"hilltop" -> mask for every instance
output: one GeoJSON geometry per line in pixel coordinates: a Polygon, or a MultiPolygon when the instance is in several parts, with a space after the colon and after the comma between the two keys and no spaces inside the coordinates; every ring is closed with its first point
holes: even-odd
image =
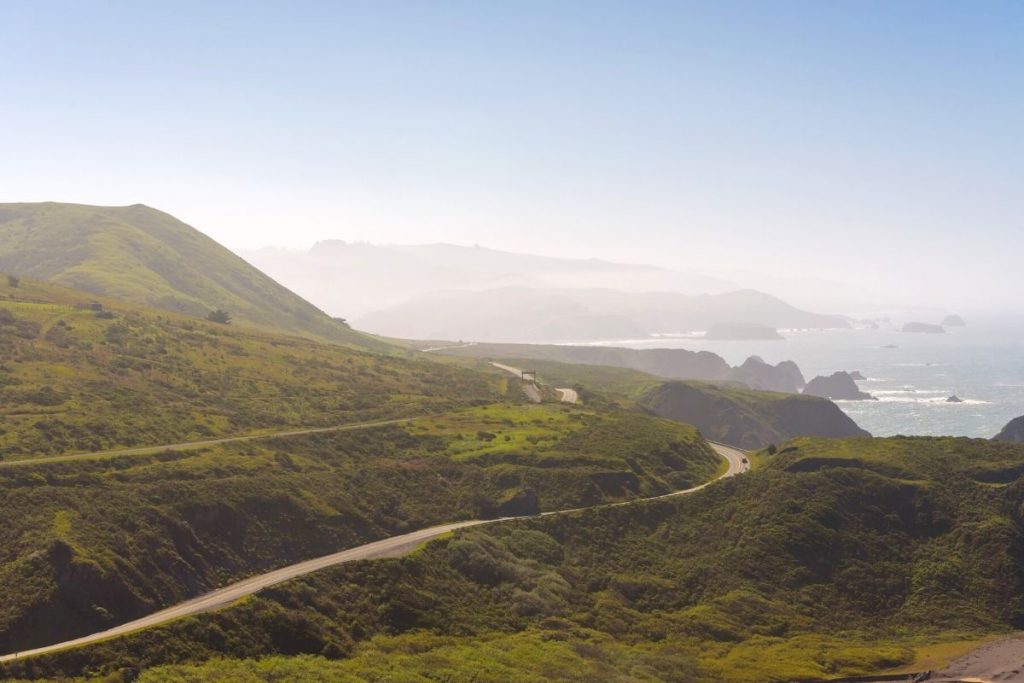
{"type": "Polygon", "coordinates": [[[75,289],[199,317],[219,308],[229,311],[236,321],[267,329],[370,349],[385,350],[389,345],[352,330],[276,282],[204,234],[169,215],[146,206],[106,207],[59,203],[0,204],[0,271],[61,284],[75,289]]]}

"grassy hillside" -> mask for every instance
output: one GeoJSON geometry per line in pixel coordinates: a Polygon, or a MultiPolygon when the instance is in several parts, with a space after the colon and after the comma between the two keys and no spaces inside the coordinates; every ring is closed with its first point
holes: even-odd
{"type": "Polygon", "coordinates": [[[367,348],[386,349],[385,343],[354,331],[336,321],[197,230],[164,213],[145,206],[106,207],[53,203],[33,204],[0,204],[0,272],[50,281],[95,294],[105,295],[202,318],[215,308],[229,311],[236,321],[278,331],[367,348]]]}
{"type": "Polygon", "coordinates": [[[400,560],[366,562],[334,568],[282,585],[226,610],[179,621],[156,630],[8,668],[11,673],[36,676],[141,666],[143,681],[196,680],[353,680],[461,681],[556,680],[751,682],[814,680],[899,667],[913,669],[916,658],[936,643],[969,640],[1024,624],[1024,480],[1008,473],[1024,471],[1024,447],[965,439],[894,438],[882,440],[800,439],[764,456],[762,468],[687,497],[465,530],[400,560]]]}
{"type": "Polygon", "coordinates": [[[736,387],[697,382],[668,382],[649,389],[637,398],[638,405],[653,414],[694,425],[709,439],[748,449],[757,449],[799,436],[864,437],[871,436],[829,400],[808,396],[749,390],[736,387]]]}
{"type": "Polygon", "coordinates": [[[23,649],[102,629],[253,573],[443,521],[522,514],[660,494],[709,480],[722,463],[688,426],[636,415],[596,413],[557,405],[542,406],[493,404],[369,430],[286,437],[140,456],[0,468],[0,595],[0,653],[23,649]]]}
{"type": "Polygon", "coordinates": [[[295,337],[257,333],[250,328],[221,325],[102,298],[104,311],[76,308],[90,295],[26,279],[13,289],[0,279],[0,460],[171,443],[294,427],[329,426],[374,419],[423,414],[502,398],[507,387],[504,379],[421,360],[386,357],[295,337]]]}

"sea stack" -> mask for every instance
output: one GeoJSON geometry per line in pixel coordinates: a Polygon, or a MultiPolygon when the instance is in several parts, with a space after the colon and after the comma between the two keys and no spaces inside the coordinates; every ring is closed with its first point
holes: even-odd
{"type": "Polygon", "coordinates": [[[827,377],[819,376],[811,380],[804,389],[804,394],[835,400],[876,400],[870,394],[860,391],[853,379],[849,373],[840,371],[827,377]]]}

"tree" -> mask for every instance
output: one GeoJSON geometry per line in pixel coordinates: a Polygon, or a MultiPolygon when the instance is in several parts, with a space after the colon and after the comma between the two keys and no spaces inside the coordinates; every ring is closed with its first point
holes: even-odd
{"type": "Polygon", "coordinates": [[[230,324],[232,317],[230,313],[222,309],[217,309],[210,312],[207,316],[207,320],[222,324],[230,324]]]}
{"type": "Polygon", "coordinates": [[[8,275],[7,278],[8,285],[12,288],[17,288],[20,283],[20,279],[13,275],[8,275]]]}

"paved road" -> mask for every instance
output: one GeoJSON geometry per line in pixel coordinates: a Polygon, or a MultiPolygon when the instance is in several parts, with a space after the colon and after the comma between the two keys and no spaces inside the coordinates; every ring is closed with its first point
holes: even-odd
{"type": "MultiPolygon", "coordinates": [[[[578,394],[576,390],[569,388],[556,388],[555,390],[559,395],[559,401],[567,403],[574,404],[578,402],[578,394]]],[[[534,384],[525,384],[524,388],[530,400],[536,403],[541,403],[541,395],[538,387],[534,384]]],[[[518,368],[495,362],[491,362],[492,366],[512,374],[518,377],[522,377],[522,370],[518,368]]]]}
{"type": "MultiPolygon", "coordinates": [[[[523,383],[522,388],[531,402],[536,403],[541,403],[542,399],[542,395],[536,383],[523,383]]],[[[491,362],[492,366],[521,378],[523,371],[518,368],[495,362],[491,362]]]]}
{"type": "Polygon", "coordinates": [[[574,404],[578,402],[578,394],[576,390],[569,388],[556,388],[556,390],[560,396],[560,401],[567,403],[574,404]]]}
{"type": "Polygon", "coordinates": [[[119,449],[86,453],[42,457],[20,460],[0,461],[0,468],[63,462],[92,458],[99,459],[155,454],[167,451],[177,451],[190,450],[222,444],[332,432],[353,431],[406,423],[420,418],[405,418],[355,423],[330,427],[314,428],[246,435],[164,445],[125,449],[119,449]]]}
{"type": "MultiPolygon", "coordinates": [[[[454,530],[478,525],[506,521],[509,517],[495,520],[472,520],[445,524],[381,540],[279,569],[232,584],[199,597],[105,631],[64,642],[27,651],[0,656],[0,662],[49,653],[94,643],[166,623],[176,619],[212,610],[276,584],[332,566],[359,560],[400,556],[410,552],[421,544],[454,530]]],[[[749,465],[743,453],[732,447],[711,443],[716,452],[728,461],[728,469],[719,479],[734,476],[748,470],[749,465]]],[[[643,501],[689,494],[707,487],[712,481],[699,486],[653,498],[609,504],[615,506],[634,504],[643,501]]],[[[542,516],[579,512],[588,508],[545,512],[542,516]]]]}
{"type": "Polygon", "coordinates": [[[938,683],[968,682],[985,683],[1024,683],[1024,635],[1017,634],[981,646],[950,663],[945,669],[934,674],[927,681],[938,683]]]}

